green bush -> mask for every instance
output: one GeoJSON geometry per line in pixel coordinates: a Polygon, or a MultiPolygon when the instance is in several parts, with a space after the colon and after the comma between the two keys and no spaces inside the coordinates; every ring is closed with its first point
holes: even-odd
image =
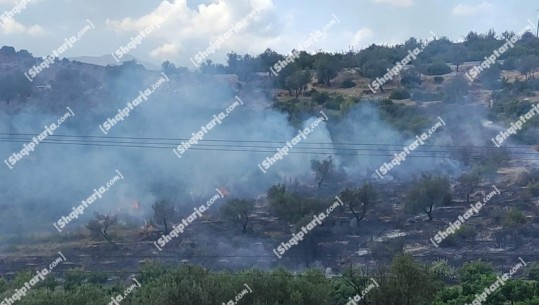
{"type": "Polygon", "coordinates": [[[330,98],[328,94],[329,93],[323,92],[314,91],[312,94],[312,100],[318,105],[322,105],[327,102],[330,98]]]}
{"type": "Polygon", "coordinates": [[[356,86],[356,84],[352,79],[348,78],[349,79],[344,80],[341,85],[341,88],[351,88],[356,86]]]}
{"type": "Polygon", "coordinates": [[[516,69],[516,65],[517,61],[516,58],[511,56],[506,58],[501,66],[501,69],[504,70],[514,70],[516,69]]]}
{"type": "Polygon", "coordinates": [[[425,74],[430,75],[442,75],[450,73],[452,71],[450,67],[446,64],[441,62],[435,62],[437,63],[433,63],[426,68],[425,74]]]}
{"type": "Polygon", "coordinates": [[[434,78],[434,82],[435,84],[439,84],[443,83],[444,79],[443,77],[439,76],[435,76],[434,78]]]}
{"type": "Polygon", "coordinates": [[[412,68],[414,69],[409,69],[401,72],[401,85],[402,85],[409,89],[413,88],[417,88],[422,83],[420,73],[416,70],[418,69],[412,68]]]}
{"type": "Polygon", "coordinates": [[[340,95],[333,99],[331,99],[327,102],[326,102],[324,106],[328,109],[335,110],[339,111],[341,108],[341,104],[345,102],[344,98],[340,95]]]}
{"type": "Polygon", "coordinates": [[[390,99],[399,100],[408,99],[411,97],[410,92],[404,89],[397,89],[393,91],[389,97],[390,99]]]}
{"type": "Polygon", "coordinates": [[[511,208],[507,213],[504,218],[502,222],[504,228],[515,228],[526,223],[527,219],[523,212],[515,208],[511,208]]]}
{"type": "Polygon", "coordinates": [[[528,273],[528,279],[530,280],[539,281],[539,265],[535,264],[530,270],[528,273]]]}

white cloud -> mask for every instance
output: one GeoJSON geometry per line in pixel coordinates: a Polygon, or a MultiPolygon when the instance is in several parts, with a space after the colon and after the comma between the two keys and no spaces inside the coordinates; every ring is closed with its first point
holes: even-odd
{"type": "Polygon", "coordinates": [[[27,27],[26,33],[27,33],[30,35],[35,35],[33,36],[41,35],[45,33],[45,31],[41,26],[37,25],[32,25],[34,26],[27,27]]]}
{"type": "Polygon", "coordinates": [[[161,60],[165,60],[169,58],[173,57],[177,55],[180,49],[180,46],[176,44],[168,43],[163,44],[163,45],[156,48],[150,52],[150,55],[154,58],[161,60]]]}
{"type": "Polygon", "coordinates": [[[413,5],[413,0],[374,0],[374,3],[383,4],[388,4],[394,6],[404,7],[408,7],[413,5]]]}
{"type": "Polygon", "coordinates": [[[42,1],[43,0],[0,0],[0,5],[4,5],[8,8],[6,9],[9,10],[16,8],[14,7],[18,7],[22,10],[23,10],[28,7],[28,6],[42,1]]]}
{"type": "Polygon", "coordinates": [[[357,31],[354,35],[350,43],[351,46],[356,46],[361,43],[366,42],[364,41],[374,36],[374,34],[373,30],[367,27],[363,27],[357,31]]]}
{"type": "Polygon", "coordinates": [[[0,32],[3,34],[8,34],[6,35],[15,34],[26,34],[35,36],[44,34],[45,33],[44,29],[40,26],[38,25],[26,26],[18,22],[14,19],[10,19],[6,20],[0,28],[0,32]]]}
{"type": "MultiPolygon", "coordinates": [[[[13,4],[13,5],[18,3],[19,2],[21,1],[19,0],[0,0],[0,4],[13,4]]],[[[31,1],[26,1],[29,2],[31,1]]]]}
{"type": "Polygon", "coordinates": [[[195,10],[188,7],[187,0],[177,0],[173,2],[164,1],[153,11],[148,14],[138,18],[126,18],[119,20],[106,20],[107,27],[119,33],[135,33],[146,28],[155,22],[157,18],[169,15],[161,26],[145,38],[144,44],[149,43],[148,47],[160,46],[150,52],[150,56],[162,59],[166,56],[172,59],[179,56],[180,46],[183,46],[182,55],[193,56],[198,52],[207,48],[214,41],[225,34],[228,30],[233,29],[235,24],[243,20],[247,20],[244,26],[239,27],[239,31],[224,41],[217,53],[228,52],[232,50],[249,50],[253,48],[256,41],[256,48],[262,48],[261,53],[276,34],[274,30],[268,30],[268,25],[278,19],[276,16],[270,16],[274,9],[273,0],[250,0],[246,1],[218,0],[208,4],[201,4],[195,10]],[[245,18],[252,13],[251,19],[245,18]],[[256,14],[255,9],[261,10],[256,14]]]}
{"type": "Polygon", "coordinates": [[[481,2],[483,3],[475,5],[465,4],[459,4],[454,7],[453,8],[451,12],[453,15],[462,16],[469,16],[493,9],[494,5],[490,3],[486,2],[481,2]]]}

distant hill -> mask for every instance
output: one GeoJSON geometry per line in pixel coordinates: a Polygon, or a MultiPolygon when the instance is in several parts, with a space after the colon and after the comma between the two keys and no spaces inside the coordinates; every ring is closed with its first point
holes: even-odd
{"type": "MultiPolygon", "coordinates": [[[[95,56],[86,56],[72,57],[68,59],[85,63],[103,66],[112,65],[118,65],[118,62],[114,59],[112,55],[108,54],[97,57],[95,56]]],[[[160,67],[153,64],[142,61],[128,54],[123,57],[121,62],[127,61],[134,60],[138,63],[142,64],[147,70],[160,70],[160,67]]]]}

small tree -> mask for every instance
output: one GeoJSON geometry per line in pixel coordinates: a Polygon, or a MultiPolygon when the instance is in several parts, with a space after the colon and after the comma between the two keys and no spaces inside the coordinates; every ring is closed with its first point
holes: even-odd
{"type": "MultiPolygon", "coordinates": [[[[340,278],[336,280],[337,294],[341,295],[342,303],[346,302],[346,299],[351,295],[357,294],[362,295],[364,290],[372,283],[364,270],[360,266],[356,265],[350,265],[345,267],[340,278]]],[[[361,304],[369,304],[369,294],[364,296],[361,304]]]]}
{"type": "Polygon", "coordinates": [[[165,235],[169,233],[168,228],[168,223],[170,219],[174,216],[175,212],[175,210],[173,206],[168,202],[164,200],[159,200],[161,201],[156,201],[152,207],[152,208],[154,212],[153,218],[156,223],[157,224],[164,225],[165,235]]]}
{"type": "Polygon", "coordinates": [[[174,64],[167,60],[168,61],[164,61],[161,65],[162,71],[166,74],[171,75],[176,73],[177,71],[176,67],[174,64]]]}
{"type": "Polygon", "coordinates": [[[312,78],[312,74],[310,71],[306,70],[299,70],[301,71],[296,71],[285,79],[285,85],[289,91],[294,90],[295,95],[296,99],[297,99],[310,82],[312,78]]]}
{"type": "Polygon", "coordinates": [[[436,293],[439,289],[440,285],[436,275],[428,269],[428,267],[415,261],[410,255],[398,255],[393,258],[391,266],[391,277],[387,288],[391,292],[385,292],[388,290],[381,288],[385,293],[394,294],[398,301],[392,304],[405,304],[409,305],[416,304],[433,304],[436,293]]]}
{"type": "Polygon", "coordinates": [[[465,189],[466,195],[466,201],[468,205],[470,202],[470,196],[479,186],[481,182],[481,176],[477,168],[474,168],[470,173],[466,173],[461,176],[460,175],[459,181],[460,185],[465,189]]]}
{"type": "Polygon", "coordinates": [[[365,216],[367,211],[373,204],[376,199],[376,193],[374,189],[370,183],[366,183],[361,187],[355,190],[351,190],[347,188],[342,191],[339,197],[352,213],[357,221],[357,225],[358,227],[360,222],[365,216]]]}
{"type": "MultiPolygon", "coordinates": [[[[362,75],[369,78],[372,83],[378,78],[382,78],[388,73],[388,69],[392,68],[393,64],[383,57],[378,60],[373,60],[365,62],[362,66],[362,75]]],[[[386,84],[379,83],[380,88],[379,88],[382,93],[384,93],[383,85],[386,84]]]]}
{"type": "Polygon", "coordinates": [[[539,68],[539,57],[538,57],[534,55],[529,55],[521,59],[517,66],[518,71],[522,74],[525,75],[526,80],[531,79],[529,78],[534,78],[535,71],[539,68]]]}
{"type": "Polygon", "coordinates": [[[283,56],[274,51],[269,48],[267,48],[264,52],[258,55],[261,65],[264,70],[264,71],[268,72],[269,78],[272,78],[273,74],[271,70],[272,68],[278,61],[283,59],[283,56]]]}
{"type": "Polygon", "coordinates": [[[331,86],[331,79],[335,78],[338,74],[339,68],[339,63],[332,54],[322,53],[317,55],[319,56],[315,60],[314,65],[319,83],[322,83],[328,86],[331,86]]]}
{"type": "Polygon", "coordinates": [[[433,219],[432,212],[434,205],[438,206],[450,203],[451,201],[451,192],[449,182],[447,178],[439,176],[435,176],[428,174],[423,174],[421,178],[409,191],[406,197],[405,206],[406,210],[413,213],[421,211],[425,212],[429,218],[429,221],[433,219]]]}
{"type": "Polygon", "coordinates": [[[468,52],[467,48],[460,44],[455,44],[451,51],[450,60],[451,58],[451,63],[455,65],[456,67],[456,72],[459,72],[459,68],[464,62],[467,58],[468,56],[468,52]]]}
{"type": "Polygon", "coordinates": [[[108,241],[112,243],[112,240],[108,234],[107,231],[109,227],[117,223],[117,215],[111,215],[101,214],[94,211],[95,219],[88,222],[86,226],[91,233],[94,238],[100,235],[104,237],[108,241]]]}
{"type": "Polygon", "coordinates": [[[322,161],[314,160],[311,161],[311,169],[314,171],[315,175],[315,180],[318,181],[317,183],[319,190],[324,180],[325,181],[329,176],[330,176],[333,171],[333,161],[331,157],[327,159],[322,161]]]}
{"type": "Polygon", "coordinates": [[[232,199],[225,204],[221,208],[221,213],[227,218],[233,221],[240,223],[242,226],[242,232],[245,233],[247,232],[247,227],[249,220],[249,216],[254,209],[254,203],[252,200],[238,199],[232,199]]]}

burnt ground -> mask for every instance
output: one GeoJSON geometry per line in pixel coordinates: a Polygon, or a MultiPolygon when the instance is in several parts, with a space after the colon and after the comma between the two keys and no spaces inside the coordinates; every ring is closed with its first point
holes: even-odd
{"type": "Polygon", "coordinates": [[[307,267],[330,267],[335,273],[351,263],[363,265],[367,269],[372,269],[378,263],[388,262],[399,240],[405,253],[409,253],[421,261],[429,263],[443,258],[456,267],[475,259],[484,259],[504,270],[516,265],[519,256],[528,262],[538,261],[539,225],[537,214],[539,207],[539,198],[525,198],[524,191],[516,182],[520,173],[530,167],[529,163],[512,161],[508,167],[500,168],[496,180],[490,183],[484,183],[472,196],[472,203],[480,200],[491,191],[494,183],[502,193],[493,197],[477,215],[468,220],[465,224],[477,235],[453,247],[436,247],[429,241],[438,231],[446,228],[470,207],[464,200],[465,195],[457,183],[453,183],[453,201],[451,206],[434,208],[434,220],[428,221],[426,215],[409,216],[404,213],[402,198],[410,184],[392,182],[376,185],[381,195],[376,206],[357,227],[350,212],[336,212],[300,244],[286,253],[281,260],[271,251],[291,236],[289,226],[270,215],[264,198],[258,200],[248,233],[242,235],[240,226],[219,219],[217,214],[208,213],[187,227],[186,231],[159,252],[152,243],[159,238],[159,232],[143,230],[140,223],[123,223],[110,230],[116,244],[91,239],[84,230],[52,235],[36,236],[22,241],[13,239],[4,243],[0,260],[0,275],[10,277],[22,270],[41,270],[57,258],[60,250],[68,260],[53,270],[58,273],[73,269],[107,272],[111,278],[126,276],[136,272],[143,261],[155,259],[170,264],[193,263],[215,270],[256,268],[268,269],[283,265],[292,270],[297,270],[307,267]],[[494,234],[503,228],[495,211],[515,206],[527,216],[527,223],[518,241],[509,236],[501,241],[494,234]]]}

